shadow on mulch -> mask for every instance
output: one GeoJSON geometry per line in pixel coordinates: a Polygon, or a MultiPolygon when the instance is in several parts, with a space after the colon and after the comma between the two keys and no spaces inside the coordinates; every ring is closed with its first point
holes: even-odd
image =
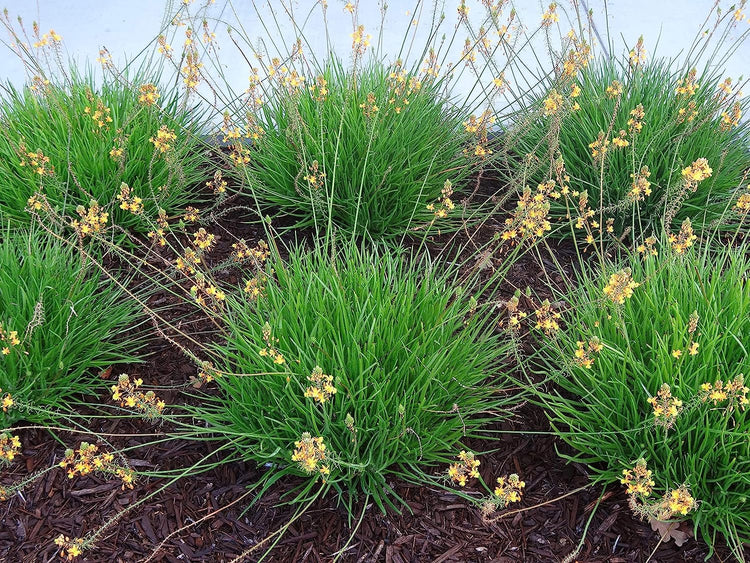
{"type": "MultiPolygon", "coordinates": [[[[354,563],[461,562],[539,562],[568,561],[621,563],[642,562],[704,561],[709,551],[703,542],[692,540],[682,547],[659,542],[657,534],[631,514],[622,488],[585,487],[590,482],[584,466],[566,463],[556,452],[569,450],[552,435],[542,409],[527,404],[497,426],[495,440],[473,440],[465,445],[482,454],[480,471],[485,482],[491,484],[497,476],[517,472],[526,483],[524,498],[493,523],[484,523],[477,508],[446,490],[394,481],[390,484],[408,505],[408,511],[381,513],[375,506],[358,506],[365,516],[353,536],[345,513],[332,498],[320,499],[285,532],[264,562],[327,562],[335,560],[354,563]],[[573,555],[593,511],[591,521],[579,554],[573,555]]],[[[281,502],[296,483],[276,483],[261,499],[247,491],[264,469],[241,461],[232,461],[199,475],[176,480],[140,478],[132,490],[123,490],[118,482],[90,475],[69,480],[61,467],[49,471],[0,506],[0,562],[43,562],[59,560],[53,540],[60,534],[78,538],[115,519],[79,561],[100,562],[227,562],[259,543],[290,521],[296,509],[281,502]]],[[[171,428],[147,423],[140,419],[113,417],[83,425],[99,436],[102,449],[125,449],[129,465],[139,471],[187,468],[202,459],[219,462],[216,443],[165,439],[171,428]],[[143,446],[156,437],[165,441],[143,446]]],[[[529,286],[539,298],[553,298],[549,284],[562,288],[573,273],[574,248],[558,242],[552,249],[563,270],[558,272],[550,256],[540,253],[543,264],[530,252],[511,267],[500,293],[506,296],[529,286]]],[[[196,367],[183,353],[163,339],[157,339],[146,363],[132,368],[130,375],[143,378],[146,385],[158,386],[168,404],[185,400],[177,390],[196,375],[196,367]]],[[[93,439],[92,435],[28,430],[18,432],[24,445],[22,456],[2,474],[2,483],[14,482],[59,463],[66,446],[93,439]]],[[[246,223],[238,213],[222,217],[217,231],[256,241],[263,231],[246,223]]],[[[448,241],[469,247],[479,241],[486,244],[503,223],[493,219],[481,226],[484,231],[463,239],[461,233],[430,242],[438,246],[448,241]]],[[[217,264],[231,253],[231,238],[224,236],[213,256],[217,264]]],[[[261,544],[248,560],[257,562],[271,543],[261,544]]],[[[727,550],[721,548],[712,561],[730,560],[727,550]]],[[[227,283],[238,283],[235,272],[225,271],[227,283]]],[[[470,482],[465,492],[480,492],[470,482]]],[[[170,296],[154,296],[156,300],[170,301],[170,296]]]]}

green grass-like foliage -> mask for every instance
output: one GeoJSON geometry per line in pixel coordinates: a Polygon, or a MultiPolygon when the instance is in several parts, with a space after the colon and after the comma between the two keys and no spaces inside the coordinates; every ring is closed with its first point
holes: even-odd
{"type": "MultiPolygon", "coordinates": [[[[634,69],[625,62],[601,58],[584,68],[575,81],[580,86],[580,95],[567,103],[568,111],[534,120],[520,135],[519,151],[536,153],[544,164],[532,176],[534,185],[556,177],[549,170],[548,143],[543,141],[552,121],[560,120],[559,147],[573,190],[588,191],[590,204],[598,213],[601,203],[604,218],[614,218],[615,235],[631,227],[635,233],[659,233],[666,215],[672,215],[671,227],[679,226],[685,218],[690,218],[697,230],[709,225],[714,228],[724,218],[727,205],[740,188],[744,174],[750,164],[750,123],[746,120],[725,130],[721,128],[723,112],[732,120],[734,102],[739,100],[741,111],[747,114],[748,100],[738,98],[736,84],[732,84],[732,93],[719,90],[721,79],[716,73],[697,74],[695,80],[697,89],[693,95],[675,93],[689,73],[673,61],[659,59],[634,69]],[[706,158],[713,171],[712,176],[698,185],[696,191],[682,192],[681,170],[700,158],[706,158]],[[609,144],[602,172],[601,161],[593,159],[590,144],[607,131],[610,142],[623,130],[630,145],[621,149],[609,144]],[[634,178],[644,165],[649,169],[652,194],[636,203],[629,196],[634,178]],[[635,135],[628,131],[632,112],[640,103],[643,107],[645,115],[641,132],[635,135]],[[617,79],[623,86],[622,96],[608,96],[606,90],[617,79]],[[576,101],[581,109],[570,111],[576,101]]],[[[568,210],[558,203],[551,210],[552,215],[564,220],[568,210]]],[[[558,232],[565,236],[571,236],[571,228],[565,227],[558,232]]],[[[564,87],[560,93],[568,96],[571,87],[564,87]]],[[[535,107],[541,106],[543,101],[537,100],[535,107]]]]}
{"type": "MultiPolygon", "coordinates": [[[[286,265],[277,260],[263,296],[257,302],[248,297],[228,298],[228,341],[216,349],[220,370],[240,375],[219,376],[222,397],[202,414],[214,430],[233,442],[242,457],[273,466],[268,478],[308,474],[292,458],[296,443],[304,432],[323,439],[329,453],[325,462],[331,470],[326,482],[338,491],[351,513],[351,502],[359,492],[369,495],[381,508],[393,501],[385,478],[395,474],[415,481],[425,476],[424,469],[455,456],[457,443],[465,436],[476,435],[482,426],[516,400],[503,390],[508,380],[498,369],[510,346],[493,329],[488,308],[474,310],[477,302],[453,289],[450,276],[436,271],[434,265],[373,247],[363,250],[348,245],[332,257],[321,247],[308,253],[294,252],[286,265]],[[331,378],[337,392],[322,403],[305,393],[316,365],[331,378]],[[276,353],[283,355],[284,364],[275,363],[276,353]],[[266,322],[270,328],[270,338],[263,336],[266,322]]],[[[309,479],[306,492],[316,480],[309,479]]]]}
{"type": "Polygon", "coordinates": [[[750,417],[746,405],[740,405],[740,395],[750,398],[745,390],[736,395],[732,411],[728,401],[702,401],[702,384],[728,383],[744,373],[745,381],[750,377],[750,260],[745,249],[722,249],[717,252],[692,248],[684,256],[636,258],[630,264],[633,279],[641,284],[622,306],[601,302],[609,276],[585,275],[580,290],[571,299],[572,310],[568,329],[560,333],[556,345],[547,346],[549,366],[559,366],[561,359],[568,364],[568,375],[555,380],[560,390],[544,397],[551,420],[559,435],[577,451],[572,459],[589,464],[597,479],[618,483],[624,469],[632,468],[637,458],[644,458],[656,484],[652,498],[656,501],[665,491],[686,483],[699,506],[687,516],[710,546],[720,533],[737,554],[742,551],[741,542],[750,542],[750,504],[747,496],[750,489],[750,417]],[[648,399],[657,396],[663,383],[669,385],[671,395],[683,403],[671,429],[655,423],[668,420],[657,416],[648,399]],[[586,350],[595,336],[604,347],[588,370],[574,360],[578,340],[586,350]],[[690,333],[691,315],[698,314],[696,331],[690,333]],[[691,343],[697,343],[697,353],[690,354],[691,343]]]}
{"type": "Polygon", "coordinates": [[[445,82],[373,62],[357,70],[356,77],[333,60],[322,74],[328,94],[322,95],[319,81],[312,76],[302,88],[294,88],[272,81],[272,94],[256,115],[257,124],[266,132],[255,143],[248,168],[254,193],[265,209],[276,209],[293,218],[295,227],[316,227],[325,231],[331,226],[348,233],[367,234],[375,238],[399,237],[411,228],[425,227],[436,215],[426,207],[433,203],[438,208],[446,179],[453,182],[457,190],[476,164],[476,157],[463,155],[469,136],[461,124],[469,117],[445,98],[445,82]]]}
{"type": "Polygon", "coordinates": [[[181,108],[178,90],[165,91],[160,88],[157,105],[145,106],[139,102],[140,86],[151,83],[158,84],[158,76],[148,77],[140,72],[129,85],[120,80],[107,80],[98,90],[91,75],[84,77],[73,68],[71,78],[63,85],[35,83],[35,90],[27,87],[20,91],[11,86],[0,102],[2,129],[0,136],[0,183],[3,187],[3,197],[0,201],[0,218],[15,223],[28,223],[30,215],[25,211],[28,198],[40,190],[56,210],[77,218],[76,206],[88,207],[92,198],[110,212],[110,221],[122,227],[145,231],[151,228],[150,223],[120,207],[117,197],[123,181],[132,189],[132,195],[142,198],[146,215],[153,217],[161,207],[170,215],[181,211],[183,206],[195,198],[195,188],[203,177],[200,168],[205,159],[199,133],[199,114],[195,111],[181,108]],[[162,124],[174,131],[176,136],[166,154],[156,150],[149,138],[156,137],[162,124]],[[49,173],[39,174],[28,153],[40,152],[50,161],[44,166],[49,173]],[[112,149],[123,149],[121,157],[110,155],[112,149]]]}
{"type": "Polygon", "coordinates": [[[0,386],[3,395],[10,393],[16,405],[5,413],[0,411],[0,427],[6,427],[18,419],[35,420],[50,420],[50,409],[65,408],[70,396],[90,393],[94,372],[112,365],[138,361],[138,352],[144,341],[133,331],[141,318],[138,307],[110,282],[102,280],[97,270],[86,266],[70,246],[40,234],[19,231],[4,234],[0,250],[0,320],[4,336],[2,346],[9,353],[0,355],[0,386]],[[11,343],[11,330],[17,333],[18,344],[11,343]]]}

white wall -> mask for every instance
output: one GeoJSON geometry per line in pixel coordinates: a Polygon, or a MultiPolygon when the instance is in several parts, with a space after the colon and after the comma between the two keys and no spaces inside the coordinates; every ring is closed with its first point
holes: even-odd
{"type": "MultiPolygon", "coordinates": [[[[19,14],[30,31],[32,21],[38,21],[42,32],[53,29],[62,36],[65,53],[81,62],[88,60],[94,66],[100,47],[107,46],[118,66],[134,57],[159,34],[163,24],[169,26],[162,21],[167,2],[160,0],[101,1],[96,0],[4,0],[12,22],[19,14]]],[[[619,47],[623,45],[620,34],[631,47],[640,35],[644,35],[649,55],[653,55],[657,39],[659,43],[657,55],[674,56],[687,47],[713,5],[715,0],[608,0],[609,28],[619,47]]],[[[263,34],[251,0],[235,0],[231,6],[227,0],[217,0],[208,12],[216,18],[235,23],[238,17],[252,36],[263,34]]],[[[391,0],[383,37],[387,54],[394,52],[408,23],[407,13],[414,4],[413,0],[391,0]]],[[[345,0],[329,0],[328,17],[332,40],[339,53],[347,53],[350,45],[351,17],[343,8],[345,0]]],[[[231,45],[224,44],[221,51],[224,70],[234,87],[241,91],[246,86],[248,73],[247,64],[231,45]]],[[[24,81],[24,69],[20,62],[7,50],[0,57],[0,80],[9,80],[18,86],[24,81]]],[[[529,29],[536,27],[546,6],[537,0],[516,0],[515,7],[529,29]]],[[[360,20],[375,37],[380,19],[378,2],[374,0],[360,0],[360,20]]],[[[750,75],[750,50],[747,42],[726,65],[728,76],[750,75]]],[[[324,33],[318,11],[305,28],[308,39],[316,51],[324,52],[324,33]]],[[[594,10],[594,19],[601,36],[605,36],[607,27],[603,0],[578,0],[594,10]]],[[[445,31],[450,31],[456,20],[457,0],[447,0],[444,10],[446,15],[445,31]]],[[[312,0],[297,0],[294,4],[298,14],[303,14],[316,2],[312,0]]],[[[570,26],[565,21],[566,2],[560,1],[561,30],[564,34],[570,26]]],[[[471,18],[482,12],[479,0],[468,0],[471,18]]],[[[264,0],[257,0],[258,7],[267,22],[270,10],[264,0]]],[[[750,22],[746,20],[738,24],[735,35],[750,28],[750,22]]],[[[207,0],[194,0],[189,9],[196,11],[207,0]]],[[[221,40],[226,25],[213,23],[221,40]]],[[[182,0],[171,0],[171,10],[179,8],[182,0]]],[[[280,10],[279,0],[272,0],[270,4],[280,10]]],[[[463,42],[463,32],[459,31],[459,49],[463,42]]],[[[181,40],[175,39],[175,50],[180,48],[181,40]]],[[[722,1],[727,8],[732,2],[722,1]]],[[[7,35],[0,35],[7,42],[7,35]]]]}

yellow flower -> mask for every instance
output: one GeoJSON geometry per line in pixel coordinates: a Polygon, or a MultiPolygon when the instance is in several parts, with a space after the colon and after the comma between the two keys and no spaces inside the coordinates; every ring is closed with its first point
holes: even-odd
{"type": "Polygon", "coordinates": [[[452,481],[462,487],[466,485],[468,478],[479,478],[479,474],[478,469],[480,462],[472,452],[461,451],[458,456],[458,461],[450,465],[448,470],[448,474],[452,481]]]}
{"type": "Polygon", "coordinates": [[[333,384],[333,377],[323,373],[321,366],[315,366],[311,374],[307,379],[313,384],[305,390],[304,395],[307,398],[312,398],[319,403],[324,403],[337,393],[337,390],[333,384]]]}
{"type": "Polygon", "coordinates": [[[687,249],[692,246],[697,237],[693,231],[691,223],[689,218],[686,218],[682,224],[678,235],[670,234],[668,238],[674,251],[678,254],[684,254],[687,249]]]}
{"type": "Polygon", "coordinates": [[[526,485],[524,481],[521,481],[517,474],[496,478],[497,485],[494,490],[494,500],[501,508],[505,508],[508,504],[520,501],[522,496],[522,490],[526,485]]]}
{"type": "Polygon", "coordinates": [[[149,140],[154,146],[160,154],[165,153],[170,150],[172,142],[177,139],[175,132],[167,127],[166,125],[162,125],[155,136],[150,137],[149,140]]]}
{"type": "Polygon", "coordinates": [[[556,3],[551,3],[548,7],[547,11],[544,12],[542,18],[542,25],[545,27],[549,27],[554,23],[559,22],[559,16],[556,11],[557,5],[556,3]]]}
{"type": "Polygon", "coordinates": [[[620,305],[624,304],[625,300],[632,297],[634,289],[641,285],[632,279],[630,268],[625,268],[611,275],[608,283],[603,290],[604,294],[608,297],[615,303],[620,305]]]}
{"type": "Polygon", "coordinates": [[[627,469],[623,470],[623,478],[619,481],[626,486],[627,495],[637,495],[647,497],[651,494],[654,484],[651,471],[647,469],[646,459],[640,458],[632,469],[627,469]]]}
{"type": "Polygon", "coordinates": [[[703,158],[699,158],[689,166],[682,170],[682,175],[686,180],[694,182],[699,182],[711,177],[713,170],[709,165],[707,159],[703,158]]]}
{"type": "Polygon", "coordinates": [[[145,106],[151,106],[155,105],[160,96],[157,90],[155,85],[148,83],[140,86],[139,90],[140,94],[138,99],[139,103],[145,106]]]}
{"type": "Polygon", "coordinates": [[[623,85],[617,80],[615,80],[606,88],[605,93],[608,98],[613,98],[617,97],[621,95],[623,91],[623,85]]]}
{"type": "Polygon", "coordinates": [[[670,386],[664,382],[655,397],[650,397],[647,401],[653,408],[654,421],[656,425],[661,426],[668,430],[674,425],[678,416],[682,410],[683,402],[679,399],[672,396],[670,386]]]}
{"type": "Polygon", "coordinates": [[[321,462],[327,459],[326,448],[322,437],[312,437],[309,432],[302,433],[301,440],[294,442],[295,448],[291,457],[292,461],[298,462],[301,469],[307,473],[312,473],[317,471],[324,477],[330,473],[330,468],[321,462]]]}
{"type": "Polygon", "coordinates": [[[563,97],[553,88],[543,102],[543,114],[547,116],[556,114],[563,106],[563,97]]]}

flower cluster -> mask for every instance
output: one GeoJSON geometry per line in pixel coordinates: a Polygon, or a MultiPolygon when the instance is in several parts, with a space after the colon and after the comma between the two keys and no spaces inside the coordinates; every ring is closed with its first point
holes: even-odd
{"type": "Polygon", "coordinates": [[[114,68],[114,63],[110,52],[105,48],[101,48],[99,52],[99,57],[96,58],[96,60],[102,67],[105,70],[114,68]]]}
{"type": "Polygon", "coordinates": [[[270,357],[275,364],[281,365],[285,363],[285,357],[274,347],[278,343],[278,339],[273,337],[271,333],[271,325],[266,321],[262,331],[265,347],[259,350],[259,355],[263,357],[270,357]]]}
{"type": "Polygon", "coordinates": [[[690,493],[686,485],[682,485],[675,489],[668,490],[658,501],[648,503],[646,499],[653,493],[654,482],[651,471],[647,469],[647,461],[641,457],[633,468],[623,470],[623,478],[619,481],[624,485],[626,485],[630,508],[641,518],[651,518],[661,521],[671,520],[676,514],[684,516],[697,507],[697,503],[690,493]]]}
{"type": "MultiPolygon", "coordinates": [[[[515,332],[519,330],[523,319],[527,317],[527,313],[520,310],[519,303],[520,305],[520,290],[516,290],[513,296],[504,304],[507,311],[508,318],[507,325],[511,332],[515,332]]],[[[498,324],[499,327],[503,327],[505,322],[501,319],[498,324]]]]}
{"type": "Polygon", "coordinates": [[[365,33],[364,25],[359,25],[351,35],[352,41],[352,49],[356,55],[363,55],[370,43],[372,36],[365,33]]]}
{"type": "Polygon", "coordinates": [[[227,187],[227,182],[223,178],[221,171],[217,170],[214,174],[213,179],[205,184],[209,187],[216,196],[225,192],[227,187]]]}
{"type": "Polygon", "coordinates": [[[157,39],[158,47],[157,49],[159,53],[163,55],[167,58],[171,58],[173,49],[169,43],[167,43],[165,35],[160,35],[157,39]]]}
{"type": "Polygon", "coordinates": [[[216,240],[215,235],[209,234],[202,226],[193,235],[193,245],[200,250],[206,252],[210,251],[214,247],[216,240]]]}
{"type": "Polygon", "coordinates": [[[629,141],[626,138],[627,133],[623,130],[620,130],[617,136],[613,137],[612,144],[617,148],[624,148],[630,145],[629,141]]]}
{"type": "Polygon", "coordinates": [[[642,104],[638,104],[630,113],[630,117],[627,122],[629,132],[633,135],[641,132],[644,122],[645,112],[642,104]]]}
{"type": "Polygon", "coordinates": [[[689,184],[695,184],[710,177],[713,171],[705,158],[699,158],[690,165],[682,170],[682,176],[689,184]]]}
{"type": "Polygon", "coordinates": [[[625,268],[611,275],[608,283],[603,290],[604,294],[616,304],[623,305],[626,299],[632,297],[634,288],[638,288],[640,284],[632,279],[631,269],[625,268]]]}
{"type": "Polygon", "coordinates": [[[555,115],[562,109],[563,105],[563,96],[556,91],[558,90],[552,89],[549,93],[547,97],[543,101],[543,107],[542,111],[545,116],[555,115]]]}
{"type": "Polygon", "coordinates": [[[200,56],[196,47],[191,43],[185,47],[184,57],[185,65],[180,69],[183,77],[183,82],[188,90],[196,89],[201,79],[201,73],[200,71],[204,64],[200,62],[200,56]]]}
{"type": "Polygon", "coordinates": [[[205,382],[207,383],[213,381],[220,376],[220,372],[216,369],[212,362],[204,361],[200,363],[197,375],[199,382],[205,382]]]}
{"type": "Polygon", "coordinates": [[[629,61],[631,68],[636,68],[641,65],[646,61],[646,51],[643,45],[644,43],[643,36],[640,36],[634,48],[629,53],[629,61]]]}
{"type": "Polygon", "coordinates": [[[476,138],[473,149],[465,148],[463,152],[467,157],[472,155],[483,159],[494,152],[488,148],[488,126],[495,123],[495,118],[491,111],[485,110],[478,118],[474,115],[471,115],[468,121],[462,123],[466,132],[475,136],[476,138]]]}
{"type": "Polygon", "coordinates": [[[696,81],[697,70],[694,68],[689,71],[688,75],[684,78],[679,80],[675,91],[678,96],[683,96],[690,97],[694,95],[698,88],[698,85],[696,81]]]}
{"type": "Polygon", "coordinates": [[[169,225],[167,219],[166,210],[159,208],[157,216],[157,229],[148,232],[147,235],[151,240],[159,246],[164,247],[166,244],[165,232],[169,225]]]}
{"type": "Polygon", "coordinates": [[[250,163],[250,152],[243,144],[239,143],[235,143],[233,146],[229,156],[232,161],[236,166],[240,167],[246,165],[250,163]]]}
{"type": "Polygon", "coordinates": [[[560,198],[560,192],[556,190],[556,184],[554,180],[550,180],[542,184],[539,184],[533,194],[529,187],[525,188],[518,202],[512,218],[505,219],[506,229],[501,237],[505,240],[514,239],[519,235],[525,239],[535,239],[543,236],[544,232],[551,230],[551,226],[548,216],[550,208],[550,199],[556,199],[560,198]]]}
{"type": "Polygon", "coordinates": [[[58,34],[52,29],[48,32],[39,37],[39,31],[38,24],[34,21],[33,27],[35,38],[36,36],[38,40],[32,45],[36,48],[44,47],[51,44],[54,46],[62,40],[62,37],[58,34]]]}
{"type": "Polygon", "coordinates": [[[462,487],[465,486],[469,478],[480,478],[478,470],[480,462],[472,452],[461,451],[458,456],[458,461],[450,465],[448,471],[449,478],[455,483],[462,487]]]}
{"type": "MultiPolygon", "coordinates": [[[[2,401],[0,402],[0,406],[3,412],[7,413],[9,409],[11,409],[16,403],[11,394],[7,393],[2,397],[2,401]]],[[[2,388],[0,388],[0,393],[2,393],[2,388]]]]}
{"type": "Polygon", "coordinates": [[[11,348],[20,345],[21,341],[18,337],[17,331],[13,330],[6,330],[0,322],[0,342],[2,346],[2,355],[5,356],[9,355],[11,352],[11,348]]]}
{"type": "Polygon", "coordinates": [[[72,539],[61,534],[53,541],[60,549],[60,557],[64,558],[69,561],[71,561],[82,554],[84,549],[84,544],[85,542],[83,538],[74,538],[72,539]]]}
{"type": "Polygon", "coordinates": [[[494,497],[500,508],[504,508],[509,504],[520,501],[522,496],[522,491],[525,487],[525,482],[520,480],[518,474],[511,474],[506,477],[498,477],[496,481],[497,485],[493,491],[494,497]]]}
{"type": "Polygon", "coordinates": [[[647,402],[652,405],[655,425],[664,427],[666,431],[672,427],[683,408],[683,402],[672,395],[670,387],[667,383],[663,383],[657,393],[657,396],[648,398],[647,402]]]}
{"type": "Polygon", "coordinates": [[[664,521],[672,519],[676,514],[684,516],[697,507],[697,503],[690,493],[686,485],[682,484],[679,488],[668,491],[661,500],[654,508],[654,515],[657,520],[664,521]]]}
{"type": "Polygon", "coordinates": [[[135,478],[135,471],[131,468],[115,463],[113,454],[108,452],[100,453],[97,445],[82,442],[77,450],[67,448],[63,460],[58,464],[62,468],[67,469],[67,475],[69,479],[79,476],[84,476],[96,472],[108,476],[114,476],[122,480],[122,489],[128,488],[132,489],[135,478]]]}
{"type": "Polygon", "coordinates": [[[311,398],[321,404],[332,398],[338,392],[333,383],[333,376],[324,374],[320,366],[315,366],[311,374],[307,379],[312,384],[305,389],[304,396],[307,398],[311,398]]]}
{"type": "Polygon", "coordinates": [[[622,470],[623,476],[620,480],[620,483],[626,486],[626,491],[629,496],[647,497],[651,495],[655,484],[652,478],[652,471],[647,468],[647,461],[643,458],[639,458],[634,467],[630,469],[626,469],[622,470]]]}
{"type": "Polygon", "coordinates": [[[366,101],[362,102],[359,106],[363,111],[365,117],[369,119],[379,111],[379,107],[376,102],[377,101],[374,92],[369,92],[366,97],[366,101]]]}
{"type": "Polygon", "coordinates": [[[600,227],[598,221],[592,219],[596,213],[592,210],[588,204],[588,192],[586,191],[581,192],[573,191],[571,195],[579,197],[577,208],[577,215],[575,225],[575,229],[585,229],[586,233],[587,233],[586,242],[590,244],[594,243],[593,229],[600,227]]]}
{"type": "Polygon", "coordinates": [[[739,196],[735,204],[734,209],[737,213],[744,215],[750,213],[750,184],[747,185],[746,191],[739,196]]]}
{"type": "Polygon", "coordinates": [[[322,437],[312,437],[309,432],[304,432],[299,441],[294,441],[295,449],[291,457],[292,461],[297,462],[303,471],[309,474],[317,472],[325,478],[330,472],[330,468],[325,462],[327,458],[326,447],[322,437]]]}
{"type": "Polygon", "coordinates": [[[142,199],[132,193],[132,189],[124,182],[121,182],[120,190],[117,196],[117,200],[120,201],[120,208],[137,215],[142,213],[144,209],[142,199]]]}
{"type": "Polygon", "coordinates": [[[599,161],[603,160],[607,152],[609,147],[610,141],[606,136],[604,132],[600,131],[598,135],[597,139],[588,145],[591,150],[592,157],[595,161],[599,161]]]}
{"type": "Polygon", "coordinates": [[[721,120],[720,127],[723,131],[727,131],[733,128],[738,126],[742,115],[741,106],[740,102],[735,102],[730,109],[731,113],[726,111],[722,112],[721,116],[721,120]]]}
{"type": "Polygon", "coordinates": [[[205,277],[202,273],[198,273],[195,277],[194,282],[190,289],[190,293],[194,300],[202,307],[208,307],[216,311],[221,309],[222,305],[226,298],[225,292],[211,282],[207,281],[205,277]]]}
{"type": "Polygon", "coordinates": [[[28,165],[40,176],[50,176],[54,175],[54,167],[50,162],[50,158],[47,156],[39,149],[30,152],[22,141],[17,151],[19,158],[19,166],[24,167],[28,165]]]}
{"type": "Polygon", "coordinates": [[[694,100],[690,100],[687,105],[687,106],[679,108],[678,112],[677,121],[678,124],[686,121],[691,122],[696,118],[698,114],[697,105],[694,100]]]}
{"type": "Polygon", "coordinates": [[[139,95],[138,102],[142,105],[148,107],[155,105],[160,96],[155,85],[150,83],[144,84],[139,87],[139,95]]]}
{"type": "Polygon", "coordinates": [[[428,210],[434,212],[434,218],[433,220],[447,217],[448,213],[454,209],[455,205],[451,198],[453,192],[452,183],[447,178],[441,191],[441,196],[438,200],[437,206],[433,203],[431,203],[426,206],[428,210]]]}
{"type": "Polygon", "coordinates": [[[88,115],[97,127],[95,131],[99,131],[104,128],[109,126],[109,124],[113,122],[111,115],[111,109],[105,105],[101,99],[95,99],[91,93],[87,91],[87,97],[89,98],[89,102],[93,104],[95,102],[94,106],[86,106],[84,109],[84,113],[88,115]]]}
{"type": "Polygon", "coordinates": [[[653,236],[645,238],[644,242],[637,246],[637,252],[641,254],[648,254],[654,256],[658,255],[658,252],[656,248],[657,239],[653,236]]]}
{"type": "Polygon", "coordinates": [[[175,264],[176,269],[187,276],[189,276],[196,273],[196,269],[200,261],[200,256],[192,249],[186,248],[183,255],[176,257],[175,264]]]}
{"type": "Polygon", "coordinates": [[[111,386],[112,395],[112,399],[119,402],[120,406],[124,407],[133,408],[143,414],[147,419],[152,420],[158,418],[162,413],[165,406],[165,402],[161,400],[151,390],[144,393],[137,389],[143,384],[142,379],[138,378],[132,381],[127,374],[121,374],[118,379],[118,383],[111,386]]]}
{"type": "Polygon", "coordinates": [[[114,144],[109,153],[110,158],[115,162],[123,166],[125,162],[126,158],[126,144],[127,138],[122,135],[122,129],[118,129],[117,132],[118,133],[114,140],[114,144]]]}
{"type": "MultiPolygon", "coordinates": [[[[322,186],[326,175],[324,172],[319,170],[319,163],[315,159],[309,167],[309,172],[302,178],[307,182],[310,187],[316,190],[322,186]]],[[[364,107],[362,104],[360,107],[364,107]]]]}
{"type": "Polygon", "coordinates": [[[171,143],[176,140],[176,133],[166,125],[162,125],[155,136],[150,137],[149,140],[162,155],[171,149],[171,143]]]}
{"type": "Polygon", "coordinates": [[[241,239],[237,243],[233,243],[232,246],[233,250],[232,257],[235,261],[239,262],[250,259],[259,263],[265,262],[270,254],[268,244],[263,240],[259,240],[257,246],[252,248],[248,246],[245,240],[241,239]]]}
{"type": "Polygon", "coordinates": [[[88,209],[81,205],[77,206],[76,210],[80,217],[80,220],[72,220],[70,224],[81,238],[99,233],[103,231],[110,215],[101,208],[96,200],[91,200],[88,209]]]}
{"type": "Polygon", "coordinates": [[[186,206],[183,216],[184,221],[189,222],[195,222],[199,221],[200,217],[200,213],[198,209],[192,206],[186,206]]]}
{"type": "Polygon", "coordinates": [[[548,9],[543,13],[542,18],[542,27],[549,27],[554,23],[559,22],[559,16],[556,10],[558,5],[554,2],[549,4],[548,9]]]}
{"type": "Polygon", "coordinates": [[[630,175],[633,180],[631,185],[631,189],[628,195],[631,200],[635,202],[644,200],[647,197],[652,194],[651,183],[648,179],[651,175],[648,166],[644,165],[637,173],[630,175]]]}
{"type": "Polygon", "coordinates": [[[573,77],[582,69],[587,67],[589,62],[593,56],[591,52],[591,48],[585,40],[579,40],[575,33],[571,30],[567,36],[572,42],[573,48],[569,50],[565,56],[563,63],[563,69],[562,73],[564,77],[569,78],[573,77]]]}
{"type": "Polygon", "coordinates": [[[593,337],[587,342],[581,341],[577,341],[577,348],[574,354],[576,364],[587,369],[591,369],[597,354],[601,352],[603,346],[597,337],[593,337]]]}
{"type": "Polygon", "coordinates": [[[267,280],[265,274],[259,272],[259,274],[245,282],[244,292],[247,294],[250,301],[254,301],[264,295],[265,287],[267,280]]]}
{"type": "Polygon", "coordinates": [[[0,465],[6,464],[12,462],[16,456],[20,453],[21,447],[20,439],[16,436],[12,436],[7,433],[2,433],[0,436],[0,465]]]}
{"type": "Polygon", "coordinates": [[[617,80],[613,80],[611,84],[606,88],[605,93],[608,98],[612,99],[621,96],[623,89],[623,84],[617,80]]]}
{"type": "Polygon", "coordinates": [[[390,94],[388,102],[393,107],[396,114],[400,114],[410,103],[410,97],[421,89],[422,85],[422,80],[413,76],[409,77],[406,71],[401,67],[402,63],[399,59],[395,64],[387,79],[390,94]]]}
{"type": "Polygon", "coordinates": [[[687,249],[692,246],[697,237],[693,231],[690,219],[686,218],[682,224],[679,233],[676,235],[670,232],[669,241],[674,252],[678,254],[684,254],[687,249]]]}
{"type": "Polygon", "coordinates": [[[315,100],[321,103],[325,101],[329,93],[329,89],[327,87],[327,82],[323,76],[318,76],[314,82],[307,87],[310,93],[315,100]]]}
{"type": "Polygon", "coordinates": [[[707,382],[702,384],[699,397],[702,402],[711,401],[715,407],[720,403],[727,402],[726,409],[728,413],[732,413],[736,407],[743,411],[746,409],[749,403],[748,394],[750,390],[745,384],[744,378],[743,374],[739,374],[733,380],[725,382],[718,380],[712,384],[707,382]]]}
{"type": "Polygon", "coordinates": [[[558,320],[562,317],[560,313],[552,310],[552,306],[546,298],[535,312],[536,320],[537,318],[536,328],[542,329],[547,336],[552,336],[558,332],[560,328],[558,320]]]}

